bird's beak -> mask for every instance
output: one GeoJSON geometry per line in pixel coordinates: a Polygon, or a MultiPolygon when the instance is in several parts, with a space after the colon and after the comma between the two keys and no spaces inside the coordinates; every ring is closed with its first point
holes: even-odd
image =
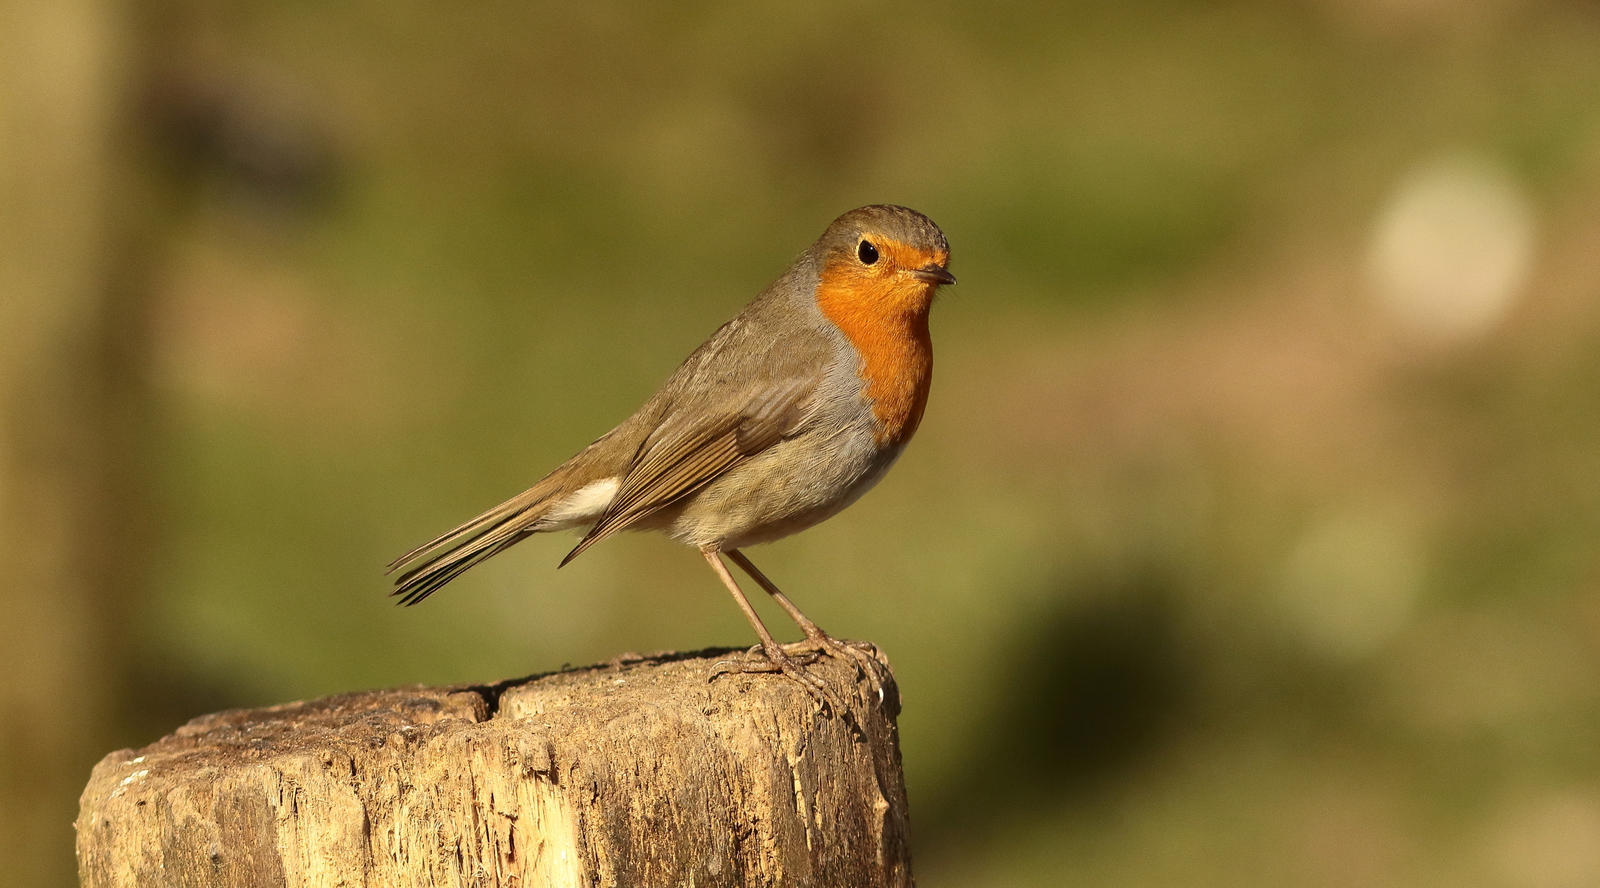
{"type": "Polygon", "coordinates": [[[920,280],[937,285],[952,285],[956,283],[956,278],[945,268],[939,265],[931,263],[921,268],[912,270],[908,273],[920,280]]]}

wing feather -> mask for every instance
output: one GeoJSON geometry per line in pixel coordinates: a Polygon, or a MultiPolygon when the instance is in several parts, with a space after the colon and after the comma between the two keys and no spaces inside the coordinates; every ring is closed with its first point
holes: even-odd
{"type": "Polygon", "coordinates": [[[563,566],[594,544],[690,494],[779,441],[805,419],[816,378],[796,378],[733,401],[740,406],[733,410],[664,426],[644,444],[638,457],[623,479],[614,500],[586,536],[562,561],[563,566]]]}

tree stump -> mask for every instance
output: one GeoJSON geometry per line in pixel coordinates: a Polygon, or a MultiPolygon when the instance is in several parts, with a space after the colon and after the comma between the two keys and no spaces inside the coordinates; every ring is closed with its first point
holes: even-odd
{"type": "Polygon", "coordinates": [[[775,675],[729,674],[707,681],[715,662],[738,654],[705,652],[631,659],[488,686],[398,688],[204,716],[144,749],[113,752],[98,764],[81,798],[77,842],[81,882],[86,888],[273,886],[852,886],[911,885],[907,812],[897,739],[898,692],[887,669],[864,678],[854,663],[827,658],[808,668],[828,681],[834,705],[820,706],[797,682],[775,675]]]}

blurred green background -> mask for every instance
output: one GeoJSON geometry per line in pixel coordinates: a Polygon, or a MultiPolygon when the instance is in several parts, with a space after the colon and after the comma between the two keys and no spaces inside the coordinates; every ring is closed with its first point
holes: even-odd
{"type": "Polygon", "coordinates": [[[113,748],[146,744],[198,713],[404,683],[484,682],[641,651],[752,643],[750,629],[698,556],[653,535],[618,538],[556,573],[570,538],[536,538],[485,564],[418,609],[391,608],[381,567],[394,556],[519,490],[625,416],[841,212],[868,202],[906,203],[947,231],[959,280],[934,309],[937,373],[923,431],[885,483],[838,519],[752,555],[808,613],[835,634],[878,642],[896,663],[920,884],[927,886],[1586,886],[1600,878],[1600,5],[1539,0],[840,4],[6,0],[0,3],[0,737],[0,885],[73,885],[70,822],[90,765],[113,748]]]}

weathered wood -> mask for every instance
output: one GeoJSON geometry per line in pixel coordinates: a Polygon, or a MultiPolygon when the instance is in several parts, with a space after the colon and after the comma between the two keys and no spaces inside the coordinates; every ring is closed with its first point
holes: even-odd
{"type": "Polygon", "coordinates": [[[827,659],[810,667],[828,681],[841,711],[818,706],[798,683],[778,676],[734,674],[706,680],[720,653],[635,659],[485,687],[401,688],[201,717],[147,748],[115,752],[100,762],[82,796],[77,829],[81,881],[88,888],[143,886],[633,886],[895,886],[911,884],[906,805],[895,724],[899,697],[891,676],[863,678],[852,663],[827,659]]]}

